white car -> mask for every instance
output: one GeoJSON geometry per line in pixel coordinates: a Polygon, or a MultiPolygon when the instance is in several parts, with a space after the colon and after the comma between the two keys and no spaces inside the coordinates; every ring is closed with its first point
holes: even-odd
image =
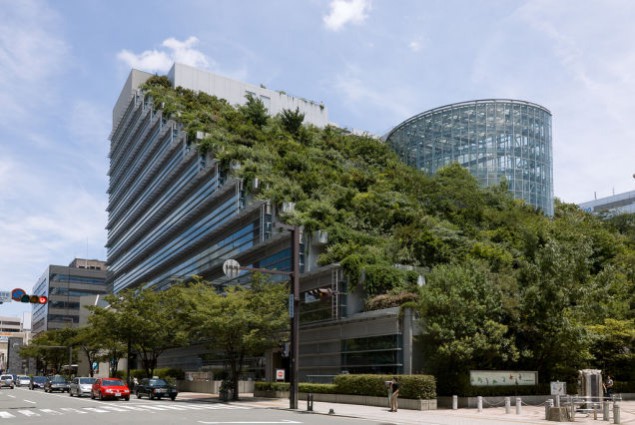
{"type": "Polygon", "coordinates": [[[18,387],[27,386],[27,388],[30,384],[30,377],[25,375],[18,375],[16,384],[18,387]]]}

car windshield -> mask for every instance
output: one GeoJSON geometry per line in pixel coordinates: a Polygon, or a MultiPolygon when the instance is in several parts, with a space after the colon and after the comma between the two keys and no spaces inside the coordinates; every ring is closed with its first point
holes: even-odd
{"type": "Polygon", "coordinates": [[[59,383],[63,383],[66,382],[66,379],[60,376],[56,376],[51,379],[51,382],[59,383]]]}
{"type": "Polygon", "coordinates": [[[42,376],[37,376],[32,378],[36,382],[46,382],[47,380],[47,378],[42,376]]]}
{"type": "Polygon", "coordinates": [[[168,385],[166,381],[162,379],[151,379],[149,382],[150,385],[158,386],[159,385],[168,385]]]}
{"type": "Polygon", "coordinates": [[[96,380],[96,378],[92,378],[89,377],[85,378],[79,378],[79,383],[82,384],[93,384],[96,380]]]}
{"type": "Polygon", "coordinates": [[[123,386],[125,385],[122,380],[119,380],[111,379],[109,380],[103,380],[102,386],[123,386]]]}
{"type": "Polygon", "coordinates": [[[29,377],[27,376],[18,376],[18,379],[21,380],[29,380],[29,377]]]}

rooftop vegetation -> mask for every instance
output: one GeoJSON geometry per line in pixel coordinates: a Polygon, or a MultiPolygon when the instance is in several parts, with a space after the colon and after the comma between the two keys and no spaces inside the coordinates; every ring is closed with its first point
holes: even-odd
{"type": "Polygon", "coordinates": [[[541,382],[575,379],[579,368],[594,367],[611,372],[619,380],[635,379],[634,358],[635,220],[631,215],[604,219],[587,214],[574,205],[556,201],[554,218],[547,217],[510,195],[505,184],[485,189],[462,167],[452,163],[432,177],[404,165],[386,145],[373,137],[354,135],[336,126],[320,129],[302,123],[303,115],[296,110],[269,117],[260,101],[250,98],[245,105],[236,107],[207,94],[172,87],[165,77],[152,77],[143,88],[166,115],[182,123],[192,141],[197,130],[207,134],[199,143],[200,152],[210,152],[228,173],[232,162],[242,165],[231,172],[249,182],[258,177],[263,189],[253,195],[276,203],[295,202],[295,213],[287,219],[308,229],[329,232],[329,246],[320,259],[322,264],[340,263],[345,270],[351,285],[363,285],[370,309],[405,304],[418,310],[425,332],[420,342],[427,358],[424,372],[437,375],[439,394],[449,393],[464,385],[468,369],[539,370],[541,382]],[[412,266],[425,273],[426,285],[417,287],[418,272],[393,267],[397,264],[412,266]]]}

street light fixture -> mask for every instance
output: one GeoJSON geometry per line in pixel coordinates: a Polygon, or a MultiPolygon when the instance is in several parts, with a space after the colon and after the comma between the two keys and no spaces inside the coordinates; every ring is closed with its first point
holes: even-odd
{"type": "Polygon", "coordinates": [[[258,268],[242,267],[235,259],[229,259],[224,262],[223,267],[223,271],[228,278],[236,278],[240,270],[244,270],[266,274],[282,274],[290,276],[289,312],[290,320],[290,351],[289,355],[290,363],[290,393],[289,397],[290,405],[290,409],[298,409],[298,389],[299,367],[299,315],[300,293],[299,277],[300,273],[299,259],[300,257],[300,236],[301,230],[299,226],[294,226],[279,224],[280,228],[291,231],[291,241],[292,263],[290,272],[258,268]]]}

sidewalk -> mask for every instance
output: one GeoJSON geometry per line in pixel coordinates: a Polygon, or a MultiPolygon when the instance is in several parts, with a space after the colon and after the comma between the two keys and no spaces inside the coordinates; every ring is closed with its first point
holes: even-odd
{"type": "MultiPolygon", "coordinates": [[[[299,400],[297,412],[301,414],[320,414],[359,418],[376,421],[385,424],[421,425],[434,424],[443,425],[528,424],[546,424],[553,423],[545,419],[545,405],[535,406],[522,405],[520,414],[516,414],[516,407],[512,406],[509,414],[505,413],[505,407],[495,407],[485,408],[480,412],[476,409],[460,409],[456,410],[442,409],[425,411],[401,409],[397,412],[389,412],[388,408],[372,406],[321,402],[313,402],[313,411],[308,411],[308,405],[306,400],[299,400]]],[[[240,400],[235,402],[228,402],[228,404],[237,404],[259,408],[280,409],[289,410],[289,399],[254,398],[252,393],[240,394],[240,400]]],[[[622,401],[620,405],[620,424],[635,424],[635,401],[622,401]]],[[[608,422],[604,420],[600,410],[595,421],[593,414],[577,412],[575,418],[575,423],[598,424],[610,424],[614,423],[612,410],[608,422]]],[[[181,393],[178,398],[214,402],[220,402],[217,396],[212,394],[188,393],[181,393]]]]}

